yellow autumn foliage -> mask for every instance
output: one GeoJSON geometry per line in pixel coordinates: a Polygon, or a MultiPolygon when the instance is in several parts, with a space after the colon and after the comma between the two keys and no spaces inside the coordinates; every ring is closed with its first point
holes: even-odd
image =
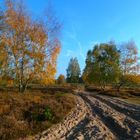
{"type": "Polygon", "coordinates": [[[6,0],[6,9],[4,12],[5,17],[5,21],[4,21],[7,26],[7,29],[3,31],[0,37],[1,40],[0,45],[1,52],[0,53],[0,62],[2,62],[0,67],[4,70],[3,71],[7,70],[7,74],[11,74],[12,73],[11,77],[14,77],[14,81],[21,87],[25,86],[33,80],[35,79],[46,85],[54,82],[54,77],[56,73],[56,65],[57,55],[59,54],[60,48],[60,42],[56,37],[55,41],[56,42],[52,45],[49,44],[49,35],[46,31],[47,27],[42,24],[42,22],[36,21],[38,22],[33,21],[30,16],[26,13],[25,8],[23,5],[12,1],[13,0],[6,0]]]}

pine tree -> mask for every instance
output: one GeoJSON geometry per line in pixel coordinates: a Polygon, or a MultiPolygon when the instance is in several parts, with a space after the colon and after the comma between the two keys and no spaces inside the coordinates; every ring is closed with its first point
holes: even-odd
{"type": "Polygon", "coordinates": [[[78,83],[79,82],[80,74],[81,73],[79,64],[77,58],[71,58],[67,69],[66,72],[67,70],[67,82],[70,83],[78,83]]]}

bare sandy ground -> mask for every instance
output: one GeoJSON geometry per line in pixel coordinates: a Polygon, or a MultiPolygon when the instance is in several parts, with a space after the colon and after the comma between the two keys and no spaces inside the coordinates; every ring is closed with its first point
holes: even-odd
{"type": "Polygon", "coordinates": [[[132,105],[111,97],[98,95],[93,93],[83,92],[76,94],[75,96],[77,99],[77,105],[75,109],[64,119],[64,121],[59,124],[40,134],[33,138],[31,139],[44,140],[139,140],[140,138],[140,106],[132,105]]]}

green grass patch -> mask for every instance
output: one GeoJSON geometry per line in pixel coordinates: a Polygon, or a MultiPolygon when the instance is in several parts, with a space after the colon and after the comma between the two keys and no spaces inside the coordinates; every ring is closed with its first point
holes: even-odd
{"type": "Polygon", "coordinates": [[[57,98],[61,97],[66,96],[66,93],[58,92],[55,94],[56,99],[57,98]]]}

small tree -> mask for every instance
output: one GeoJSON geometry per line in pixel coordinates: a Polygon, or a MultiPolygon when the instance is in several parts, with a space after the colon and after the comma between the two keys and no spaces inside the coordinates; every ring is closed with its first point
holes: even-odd
{"type": "Polygon", "coordinates": [[[79,82],[80,74],[80,68],[77,58],[71,58],[67,69],[66,71],[67,73],[67,82],[70,83],[78,83],[79,82]]]}
{"type": "Polygon", "coordinates": [[[121,65],[122,71],[124,75],[127,74],[131,74],[129,73],[133,74],[137,74],[139,70],[138,57],[138,49],[134,41],[132,40],[131,40],[127,42],[122,44],[120,49],[121,53],[121,65]]]}
{"type": "Polygon", "coordinates": [[[121,66],[121,73],[120,78],[118,84],[118,89],[119,91],[121,87],[127,85],[127,86],[133,84],[131,85],[138,84],[140,80],[139,79],[139,67],[140,69],[138,61],[139,60],[138,55],[138,50],[136,45],[134,41],[133,40],[129,40],[131,41],[126,42],[122,44],[121,44],[120,48],[121,56],[120,62],[121,66]]]}
{"type": "Polygon", "coordinates": [[[61,74],[60,74],[57,80],[57,83],[60,84],[65,84],[66,82],[65,76],[61,74]]]}

